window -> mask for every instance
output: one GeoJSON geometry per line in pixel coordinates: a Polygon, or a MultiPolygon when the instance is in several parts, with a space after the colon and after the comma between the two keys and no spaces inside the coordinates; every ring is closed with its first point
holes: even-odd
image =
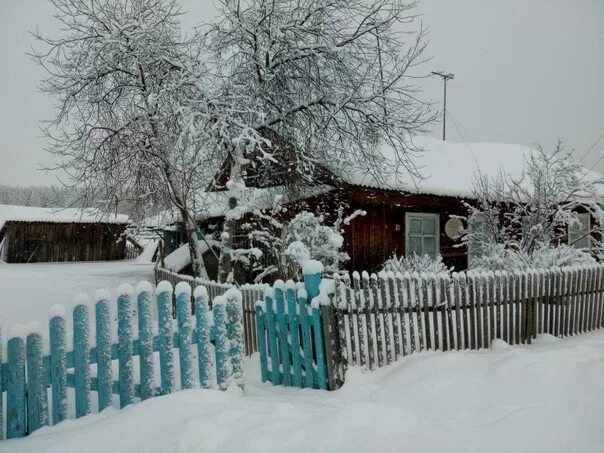
{"type": "Polygon", "coordinates": [[[410,255],[414,254],[421,255],[428,255],[434,259],[439,253],[439,214],[413,213],[407,213],[405,219],[406,255],[410,255]]]}
{"type": "Polygon", "coordinates": [[[586,213],[574,213],[580,223],[574,222],[568,229],[568,244],[577,248],[586,249],[591,248],[591,236],[590,232],[591,228],[591,221],[590,214],[586,213]]]}
{"type": "Polygon", "coordinates": [[[480,257],[485,253],[484,246],[488,236],[488,230],[483,215],[477,213],[470,216],[469,221],[469,230],[468,255],[469,267],[473,267],[473,261],[480,257]]]}

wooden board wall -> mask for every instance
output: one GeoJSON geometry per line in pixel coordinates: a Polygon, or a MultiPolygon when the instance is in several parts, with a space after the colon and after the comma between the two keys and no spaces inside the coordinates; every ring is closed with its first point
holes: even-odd
{"type": "Polygon", "coordinates": [[[121,237],[127,225],[113,224],[58,223],[28,222],[7,222],[3,230],[8,242],[6,257],[8,263],[40,262],[91,261],[101,261],[125,259],[126,243],[121,237]]]}

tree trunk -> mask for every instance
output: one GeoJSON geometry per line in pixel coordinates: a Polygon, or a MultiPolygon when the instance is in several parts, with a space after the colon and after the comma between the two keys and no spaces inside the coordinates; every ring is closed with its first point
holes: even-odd
{"type": "Polygon", "coordinates": [[[204,279],[209,279],[205,266],[202,253],[197,237],[197,226],[191,218],[187,211],[181,208],[181,217],[184,231],[187,238],[191,260],[193,275],[204,279]]]}
{"type": "MultiPolygon", "coordinates": [[[[219,262],[218,277],[218,281],[224,283],[228,281],[232,272],[232,258],[231,253],[233,246],[233,238],[235,233],[236,223],[235,218],[227,215],[225,220],[221,237],[221,252],[219,262]]],[[[231,209],[235,208],[237,204],[237,198],[233,198],[228,202],[231,209]]]]}

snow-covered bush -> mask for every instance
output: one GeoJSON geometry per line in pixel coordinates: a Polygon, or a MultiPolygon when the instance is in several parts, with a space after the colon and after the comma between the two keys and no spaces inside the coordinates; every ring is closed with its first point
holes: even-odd
{"type": "Polygon", "coordinates": [[[382,270],[388,272],[412,273],[414,272],[435,274],[448,273],[449,269],[444,264],[440,255],[435,259],[427,255],[421,255],[413,254],[408,257],[401,257],[393,256],[384,263],[382,270]]]}
{"type": "Polygon", "coordinates": [[[290,222],[281,221],[281,216],[286,211],[280,208],[267,213],[257,212],[255,221],[249,223],[248,227],[251,231],[248,235],[251,245],[260,247],[263,254],[262,259],[255,259],[256,281],[264,281],[268,278],[273,279],[298,279],[302,277],[302,263],[310,259],[321,262],[324,266],[325,272],[329,274],[339,271],[341,263],[348,261],[348,255],[341,251],[343,240],[338,228],[342,221],[339,217],[334,225],[325,225],[323,216],[304,211],[295,216],[290,222]]]}
{"type": "Polygon", "coordinates": [[[322,224],[324,220],[322,216],[316,216],[312,213],[304,211],[295,216],[286,228],[284,239],[284,251],[282,255],[287,258],[291,259],[300,266],[303,260],[311,259],[319,261],[324,265],[326,271],[331,272],[338,270],[341,262],[348,259],[347,254],[340,251],[344,241],[342,235],[333,227],[322,224]]]}
{"type": "Polygon", "coordinates": [[[559,144],[551,154],[539,148],[525,158],[523,174],[517,178],[502,172],[496,179],[478,175],[473,191],[476,202],[466,204],[470,214],[468,218],[469,227],[463,241],[470,246],[471,268],[519,270],[528,267],[537,268],[582,264],[593,259],[590,255],[565,245],[552,246],[565,242],[569,229],[579,224],[577,212],[586,212],[592,220],[588,234],[592,238],[600,233],[604,222],[604,214],[595,201],[596,188],[592,178],[586,178],[585,169],[573,161],[571,155],[559,144]]]}
{"type": "Polygon", "coordinates": [[[473,269],[494,271],[499,270],[510,271],[508,272],[531,269],[549,269],[553,267],[560,267],[577,266],[595,264],[596,260],[589,254],[585,252],[565,244],[561,244],[557,246],[551,244],[539,243],[532,253],[505,248],[503,244],[494,244],[489,250],[489,252],[476,259],[473,265],[473,269]]]}

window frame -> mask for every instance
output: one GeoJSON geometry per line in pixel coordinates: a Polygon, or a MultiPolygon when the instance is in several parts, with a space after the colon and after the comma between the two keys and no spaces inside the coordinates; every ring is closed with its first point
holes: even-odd
{"type": "Polygon", "coordinates": [[[591,250],[593,245],[592,243],[591,226],[591,213],[583,213],[575,212],[572,214],[576,216],[583,227],[582,216],[587,219],[587,226],[586,231],[581,230],[577,233],[584,233],[581,238],[571,241],[571,225],[568,225],[567,230],[567,244],[572,247],[576,248],[580,250],[591,250]],[[577,240],[579,241],[584,240],[588,240],[588,247],[580,247],[576,244],[577,240]]]}
{"type": "MultiPolygon", "coordinates": [[[[410,225],[412,220],[424,220],[429,219],[435,221],[435,231],[434,235],[435,241],[435,247],[436,249],[434,258],[435,258],[441,255],[440,246],[440,232],[441,228],[440,223],[440,214],[435,213],[415,212],[407,212],[405,215],[405,256],[411,256],[409,244],[410,230],[410,225]]],[[[432,235],[423,234],[419,235],[422,239],[422,249],[423,249],[423,240],[424,236],[428,236],[432,237],[432,235]]],[[[422,256],[427,254],[422,250],[422,256]]]]}

